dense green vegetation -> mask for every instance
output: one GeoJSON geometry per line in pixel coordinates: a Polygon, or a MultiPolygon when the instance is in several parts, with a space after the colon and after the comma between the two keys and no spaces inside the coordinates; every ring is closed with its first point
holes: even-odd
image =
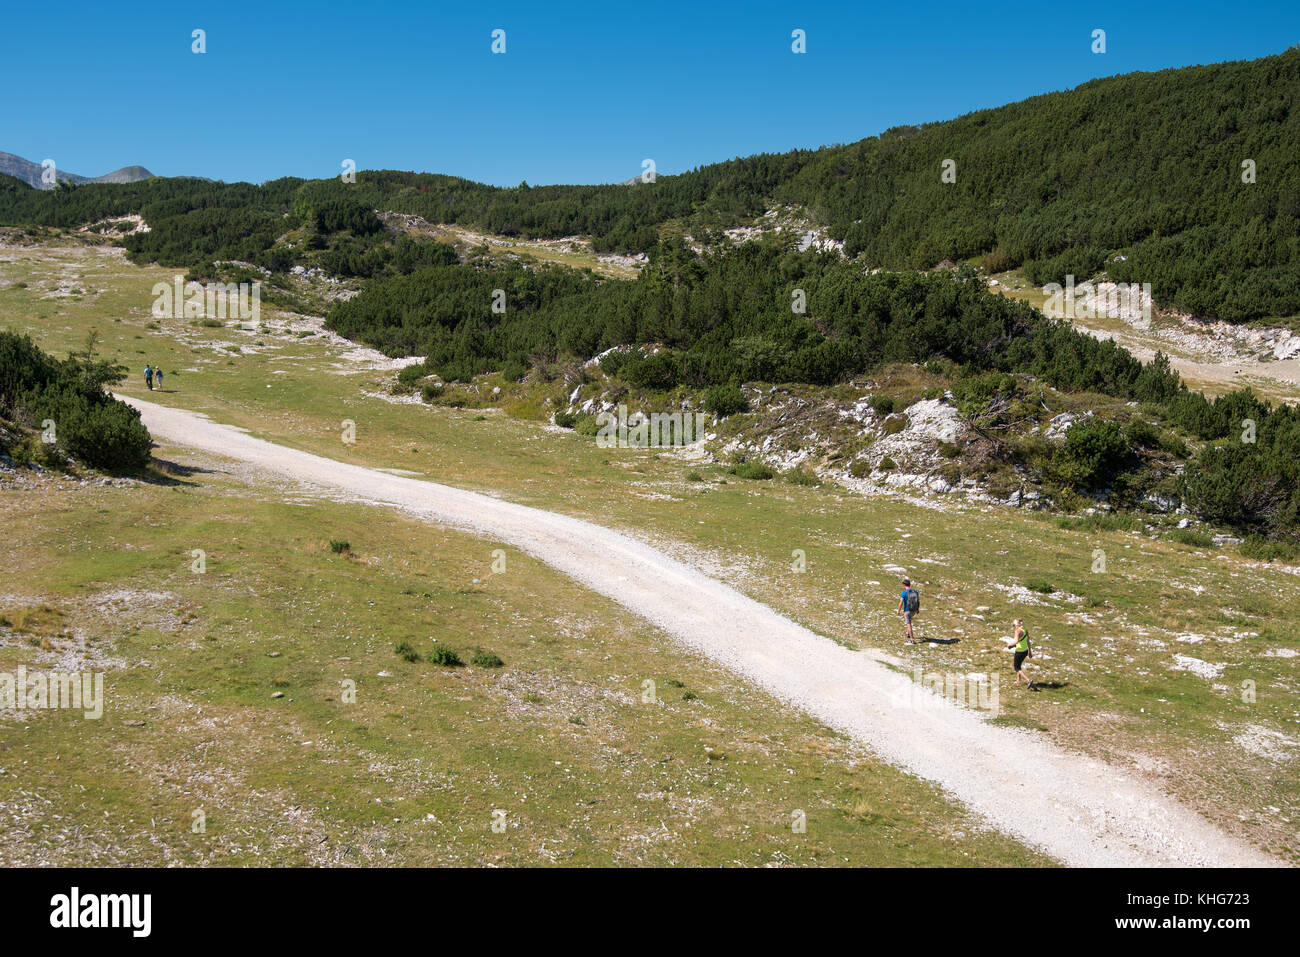
{"type": "MultiPolygon", "coordinates": [[[[454,382],[494,370],[516,379],[538,363],[584,359],[618,346],[654,346],[609,353],[601,368],[637,390],[670,390],[679,386],[705,391],[705,407],[724,415],[744,408],[739,383],[759,381],[832,385],[892,363],[939,363],[952,371],[958,409],[984,427],[995,428],[1028,399],[1021,382],[1037,379],[1062,392],[1092,393],[1138,403],[1172,428],[1211,446],[1188,466],[1185,495],[1200,514],[1255,535],[1293,534],[1297,527],[1300,413],[1289,407],[1273,408],[1245,390],[1211,400],[1187,389],[1162,356],[1145,365],[1113,342],[1086,335],[1014,299],[992,295],[973,271],[869,274],[833,255],[797,254],[770,244],[751,244],[699,258],[676,242],[665,243],[636,281],[601,280],[562,269],[435,267],[371,283],[358,297],[337,305],[327,319],[330,328],[396,355],[426,354],[425,368],[405,373],[412,384],[421,370],[454,382]],[[806,312],[792,311],[792,292],[800,288],[806,295],[806,312]]],[[[1023,454],[1062,485],[1087,491],[1110,487],[1140,495],[1142,458],[1132,450],[1147,448],[1188,456],[1182,440],[1165,438],[1140,421],[1127,427],[1099,421],[1075,426],[1060,452],[1023,454]]]]}
{"type": "Polygon", "coordinates": [[[812,256],[755,243],[700,258],[677,243],[667,243],[636,281],[599,280],[562,269],[437,267],[371,283],[357,298],[337,304],[327,319],[330,328],[395,355],[425,353],[427,368],[448,380],[543,359],[586,358],[618,345],[658,343],[666,347],[652,355],[623,354],[607,357],[605,369],[635,386],[665,389],[680,383],[700,387],[756,380],[834,384],[888,362],[923,362],[938,356],[977,369],[1043,375],[1059,388],[1163,400],[1179,388],[1166,366],[1145,367],[1121,347],[1074,331],[1067,323],[1052,321],[1022,302],[989,294],[978,279],[910,273],[866,273],[831,254],[812,256]],[[800,288],[807,297],[806,313],[792,311],[792,292],[800,288]],[[492,312],[496,289],[504,290],[505,312],[492,312]]]}
{"type": "Polygon", "coordinates": [[[138,470],[149,462],[151,439],[136,410],[106,394],[103,386],[121,381],[127,371],[119,365],[95,358],[92,342],[83,354],[59,361],[41,350],[27,337],[0,330],[0,449],[19,462],[35,461],[57,467],[61,450],[86,465],[116,471],[138,470]],[[52,441],[28,433],[46,431],[45,421],[53,422],[52,441]]]}
{"type": "Polygon", "coordinates": [[[717,242],[720,230],[753,218],[776,203],[798,207],[872,267],[919,268],[978,256],[993,272],[1021,265],[1036,284],[1092,275],[1103,268],[1120,282],[1151,282],[1156,302],[1231,321],[1300,314],[1300,112],[1300,50],[1262,59],[1113,77],[945,122],[896,129],[849,145],[737,159],[634,185],[497,188],[450,176],[389,171],[360,172],[355,181],[283,179],[257,186],[177,179],[35,191],[15,180],[0,184],[0,223],[71,226],[141,211],[152,229],[124,240],[133,258],[181,267],[234,259],[279,271],[319,250],[335,250],[321,264],[346,275],[397,274],[435,263],[418,254],[397,255],[373,210],[393,210],[513,236],[550,237],[589,235],[598,250],[655,251],[664,235],[685,230],[706,243],[717,242]],[[946,160],[954,161],[955,181],[941,179],[946,160]],[[283,238],[301,228],[311,235],[289,243],[283,238]],[[1242,182],[1247,160],[1253,161],[1253,182],[1242,182]]]}
{"type": "MultiPolygon", "coordinates": [[[[1064,486],[1085,491],[1128,486],[1137,493],[1144,449],[1189,460],[1180,492],[1200,514],[1256,535],[1294,534],[1300,514],[1298,413],[1238,392],[1213,401],[1187,390],[1161,358],[1145,366],[1112,342],[1097,341],[1014,300],[989,295],[970,267],[930,276],[908,271],[978,257],[989,272],[1019,266],[1038,284],[1105,270],[1116,280],[1151,283],[1157,301],[1233,321],[1300,311],[1300,116],[1300,52],[1260,60],[1115,77],[929,126],[901,128],[846,146],[738,159],[635,185],[495,188],[456,177],[386,171],[359,173],[355,182],[285,178],[258,186],[183,179],[33,189],[0,177],[0,223],[70,227],[140,212],[151,230],[120,238],[132,258],[217,275],[216,263],[235,259],[273,271],[272,287],[295,262],[370,281],[360,295],[331,309],[329,327],[394,355],[423,354],[426,370],[450,382],[496,370],[515,380],[540,363],[587,358],[616,346],[654,346],[610,353],[601,366],[633,389],[696,389],[719,416],[744,409],[740,383],[758,381],[835,385],[889,363],[945,363],[962,413],[992,429],[1004,426],[1025,406],[1025,380],[1135,403],[1204,448],[1194,452],[1170,433],[1146,434],[1139,422],[1080,424],[1057,452],[1021,448],[1022,458],[1064,486]],[[646,250],[652,259],[636,281],[605,280],[563,268],[460,260],[455,248],[386,230],[377,210],[391,210],[514,236],[590,235],[597,249],[646,250]],[[795,206],[844,242],[851,262],[830,254],[797,254],[777,241],[729,248],[718,232],[774,205],[795,206]],[[698,257],[682,238],[687,232],[717,251],[698,257]],[[806,297],[806,311],[791,309],[796,289],[806,297]],[[942,178],[946,160],[954,161],[955,178],[942,178]],[[1254,182],[1242,180],[1249,159],[1254,182]]],[[[44,382],[25,386],[31,408],[64,394],[44,382]]],[[[82,436],[83,452],[106,461],[82,436]]],[[[443,387],[423,381],[426,397],[443,387]]]]}

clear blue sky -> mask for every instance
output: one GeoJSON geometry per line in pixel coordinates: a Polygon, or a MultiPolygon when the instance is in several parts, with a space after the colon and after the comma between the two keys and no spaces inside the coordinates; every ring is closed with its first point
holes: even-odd
{"type": "Polygon", "coordinates": [[[839,4],[750,2],[446,3],[393,0],[357,2],[64,2],[7,3],[0,17],[0,56],[8,81],[0,117],[0,149],[90,177],[137,162],[158,174],[259,182],[282,175],[332,176],[346,157],[360,166],[445,172],[500,185],[618,181],[637,175],[648,156],[664,174],[744,154],[853,141],[899,124],[939,120],[1116,73],[1268,56],[1300,41],[1299,2],[1009,3],[864,2],[839,4]],[[506,30],[506,54],[489,52],[494,28],[506,30]],[[207,53],[191,53],[191,31],[206,30],[207,53]],[[806,30],[807,53],[791,53],[791,31],[806,30]],[[1106,30],[1107,53],[1090,52],[1094,28],[1106,30]]]}

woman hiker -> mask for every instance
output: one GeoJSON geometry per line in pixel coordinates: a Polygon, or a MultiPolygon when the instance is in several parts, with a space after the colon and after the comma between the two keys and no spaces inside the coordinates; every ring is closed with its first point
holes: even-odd
{"type": "Polygon", "coordinates": [[[1027,684],[1030,691],[1038,690],[1033,682],[1022,670],[1025,660],[1033,657],[1028,634],[1024,626],[1023,619],[1017,618],[1014,622],[1014,645],[1009,645],[1008,649],[1014,648],[1013,667],[1017,677],[1017,686],[1022,678],[1027,684]]]}

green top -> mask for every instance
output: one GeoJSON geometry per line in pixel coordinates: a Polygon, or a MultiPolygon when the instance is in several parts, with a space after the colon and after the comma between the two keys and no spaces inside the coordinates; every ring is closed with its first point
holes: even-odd
{"type": "Polygon", "coordinates": [[[1015,651],[1020,652],[1027,652],[1029,648],[1029,642],[1027,630],[1022,629],[1020,637],[1015,646],[1015,651]]]}

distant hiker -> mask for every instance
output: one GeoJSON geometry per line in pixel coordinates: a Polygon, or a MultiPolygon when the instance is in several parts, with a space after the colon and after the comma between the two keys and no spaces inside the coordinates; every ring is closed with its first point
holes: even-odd
{"type": "Polygon", "coordinates": [[[1008,648],[1014,647],[1013,667],[1016,673],[1018,685],[1022,678],[1027,683],[1029,691],[1037,690],[1035,683],[1024,674],[1022,670],[1025,660],[1033,657],[1028,634],[1023,623],[1023,619],[1017,618],[1014,622],[1014,646],[1009,644],[1008,648]]]}
{"type": "Polygon", "coordinates": [[[145,379],[149,390],[153,390],[153,378],[154,372],[151,366],[146,365],[144,372],[145,379]]]}
{"type": "Polygon", "coordinates": [[[905,617],[907,640],[909,644],[915,643],[912,624],[913,618],[919,612],[920,600],[919,593],[912,585],[909,578],[904,577],[901,581],[904,588],[900,595],[898,609],[905,617]]]}
{"type": "Polygon", "coordinates": [[[163,372],[160,366],[155,371],[156,386],[158,390],[162,390],[163,376],[163,372]]]}

